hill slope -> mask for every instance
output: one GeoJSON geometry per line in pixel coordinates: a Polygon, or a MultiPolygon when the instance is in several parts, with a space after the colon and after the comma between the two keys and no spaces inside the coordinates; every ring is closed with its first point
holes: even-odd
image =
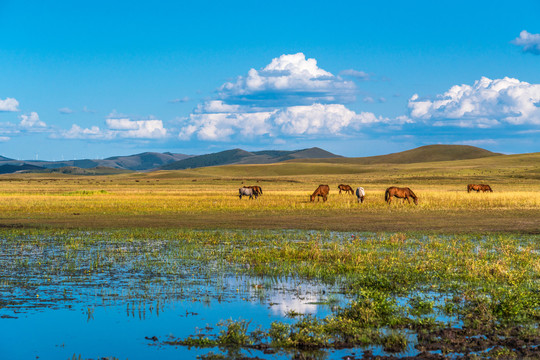
{"type": "Polygon", "coordinates": [[[159,168],[159,170],[180,170],[184,169],[223,165],[244,164],[266,164],[282,162],[287,160],[296,159],[319,158],[340,158],[341,156],[333,154],[322,149],[314,147],[315,148],[291,151],[279,151],[275,150],[250,152],[240,149],[227,150],[221,152],[196,156],[165,165],[159,168]]]}
{"type": "MultiPolygon", "coordinates": [[[[70,168],[75,167],[83,169],[92,169],[97,167],[141,171],[153,169],[170,163],[185,159],[190,157],[190,155],[180,154],[176,154],[168,152],[164,153],[146,152],[127,156],[117,156],[104,159],[89,159],[58,161],[34,161],[30,160],[22,161],[0,157],[0,165],[24,166],[25,165],[36,166],[42,168],[54,169],[59,168],[70,168]]],[[[8,171],[9,167],[4,169],[8,171]]]]}
{"type": "Polygon", "coordinates": [[[464,145],[428,145],[401,152],[384,155],[365,157],[334,159],[331,161],[323,159],[311,160],[312,159],[291,160],[291,162],[299,161],[303,162],[338,163],[359,164],[363,165],[380,164],[406,164],[426,162],[451,161],[458,160],[475,159],[494,156],[501,155],[487,150],[472,146],[464,145]]]}

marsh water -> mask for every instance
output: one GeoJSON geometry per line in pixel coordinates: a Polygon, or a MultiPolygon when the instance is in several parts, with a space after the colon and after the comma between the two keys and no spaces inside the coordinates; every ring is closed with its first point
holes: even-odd
{"type": "MultiPolygon", "coordinates": [[[[228,319],[248,321],[250,332],[260,327],[268,329],[273,322],[293,323],[305,314],[322,318],[352,301],[348,289],[338,278],[329,279],[258,276],[250,274],[249,265],[223,262],[223,252],[232,249],[219,244],[230,242],[230,238],[261,237],[256,233],[223,235],[214,233],[202,234],[211,238],[216,247],[204,255],[196,239],[185,244],[184,233],[163,239],[156,233],[147,239],[119,232],[113,233],[102,232],[88,233],[79,231],[55,233],[25,232],[5,233],[0,239],[0,353],[1,359],[146,359],[150,358],[180,359],[219,354],[227,358],[289,359],[298,354],[299,350],[267,350],[179,346],[166,344],[177,339],[217,335],[225,328],[219,325],[228,319]]],[[[362,348],[328,349],[309,352],[309,358],[324,359],[361,358],[365,350],[374,355],[388,355],[380,345],[362,348]]],[[[408,335],[406,350],[390,354],[396,358],[417,355],[415,333],[404,331],[408,335]]],[[[436,307],[442,306],[446,295],[427,291],[421,295],[436,307]]],[[[433,319],[460,327],[459,319],[438,314],[433,319]]],[[[314,236],[310,233],[289,232],[278,236],[314,236]]],[[[409,304],[413,295],[396,298],[401,305],[409,304]]],[[[328,236],[347,238],[350,234],[334,234],[328,236]]],[[[250,247],[257,244],[248,241],[250,247]]]]}

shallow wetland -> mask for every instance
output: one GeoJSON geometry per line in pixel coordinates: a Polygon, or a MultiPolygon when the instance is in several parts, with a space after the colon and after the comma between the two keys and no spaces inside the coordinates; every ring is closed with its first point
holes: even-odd
{"type": "Polygon", "coordinates": [[[410,233],[373,233],[294,231],[262,231],[133,229],[100,231],[29,229],[3,229],[0,238],[0,320],[1,352],[11,358],[69,359],[73,358],[94,359],[105,357],[124,359],[201,357],[206,358],[314,358],[319,359],[390,358],[538,358],[540,341],[540,244],[538,235],[430,235],[410,233]]]}

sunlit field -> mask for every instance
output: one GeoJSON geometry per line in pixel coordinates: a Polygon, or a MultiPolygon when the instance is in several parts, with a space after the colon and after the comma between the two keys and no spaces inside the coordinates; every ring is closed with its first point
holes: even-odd
{"type": "Polygon", "coordinates": [[[161,184],[155,181],[145,183],[125,184],[79,181],[74,185],[65,180],[52,182],[43,181],[36,183],[32,181],[22,184],[9,183],[0,194],[3,198],[0,207],[4,217],[35,216],[48,214],[55,215],[85,214],[108,215],[151,214],[169,214],[207,212],[279,211],[292,212],[308,212],[330,210],[339,210],[356,212],[375,211],[390,211],[409,212],[435,210],[477,209],[484,210],[540,209],[540,198],[537,191],[532,191],[529,186],[521,189],[496,187],[494,193],[467,193],[463,186],[460,190],[455,186],[447,185],[439,187],[411,184],[411,188],[419,198],[418,206],[400,199],[394,198],[389,206],[384,200],[385,184],[364,186],[366,193],[365,201],[359,205],[355,195],[338,194],[337,184],[330,184],[331,190],[327,203],[320,198],[310,203],[309,196],[317,186],[309,184],[295,184],[294,191],[292,185],[276,183],[262,184],[264,194],[256,199],[238,198],[238,189],[242,184],[214,183],[210,184],[201,182],[196,185],[183,183],[173,184],[161,184]]]}
{"type": "MultiPolygon", "coordinates": [[[[59,174],[13,174],[0,176],[0,229],[2,245],[0,294],[5,294],[0,309],[8,321],[16,321],[30,328],[43,326],[38,314],[80,313],[90,324],[98,322],[103,330],[114,329],[139,314],[142,328],[159,318],[160,326],[144,340],[161,346],[150,348],[130,322],[128,338],[138,339],[130,358],[144,351],[147,358],[155,357],[156,348],[172,357],[235,358],[247,353],[270,359],[267,350],[283,352],[285,358],[298,354],[320,358],[341,358],[362,352],[400,357],[430,355],[438,359],[466,353],[476,358],[538,358],[539,318],[538,268],[540,221],[540,164],[535,156],[504,163],[493,159],[402,165],[382,165],[287,163],[282,165],[229,166],[179,171],[83,176],[59,174]],[[383,200],[388,186],[410,187],[420,199],[418,205],[395,198],[390,205],[383,200]],[[237,197],[242,185],[259,185],[264,195],[252,200],[237,197]],[[358,204],[356,196],[338,192],[339,183],[366,189],[365,201],[358,204]],[[328,201],[310,201],[309,197],[320,183],[331,186],[328,201]],[[467,193],[468,183],[488,183],[494,192],[467,193]],[[292,301],[277,297],[280,292],[294,295],[292,301]],[[18,319],[20,311],[29,311],[28,317],[18,319]],[[276,315],[276,308],[282,306],[285,312],[276,315]],[[35,317],[31,309],[41,309],[35,317]]],[[[78,347],[72,344],[51,351],[60,357],[91,358],[94,345],[78,347]]],[[[62,319],[62,328],[71,329],[76,320],[62,319]]],[[[120,346],[114,353],[127,356],[128,352],[120,346]]],[[[10,340],[11,332],[1,334],[10,340]]]]}
{"type": "Polygon", "coordinates": [[[284,164],[287,173],[292,165],[299,167],[299,175],[274,175],[281,172],[276,165],[231,166],[167,172],[139,173],[108,176],[85,176],[38,174],[15,174],[0,176],[1,214],[0,221],[6,225],[92,227],[146,226],[204,228],[289,228],[382,231],[433,230],[450,232],[457,231],[505,231],[538,232],[540,212],[540,187],[538,168],[528,163],[513,167],[507,164],[500,169],[465,167],[463,161],[405,165],[371,166],[348,165],[339,171],[350,171],[344,174],[320,173],[328,169],[328,164],[284,164]],[[419,198],[418,206],[399,199],[393,199],[390,205],[384,201],[384,190],[393,185],[411,188],[419,198]],[[238,197],[238,188],[244,185],[257,185],[262,187],[264,195],[252,200],[238,197]],[[367,191],[363,204],[357,202],[356,196],[339,192],[337,186],[342,183],[349,184],[354,188],[361,186],[367,191]],[[329,184],[330,192],[327,203],[320,198],[310,203],[309,196],[321,184],[329,184]],[[489,183],[494,193],[466,193],[467,183],[489,183]],[[272,176],[248,176],[251,172],[262,175],[264,170],[272,176]],[[304,174],[301,166],[308,166],[312,174],[304,174]]]}

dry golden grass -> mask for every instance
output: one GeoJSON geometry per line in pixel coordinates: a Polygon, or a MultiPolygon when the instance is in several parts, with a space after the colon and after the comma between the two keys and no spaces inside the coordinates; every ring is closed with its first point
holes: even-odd
{"type": "Polygon", "coordinates": [[[540,232],[540,153],[469,160],[426,163],[365,165],[350,163],[284,163],[265,165],[224,166],[175,171],[168,171],[100,176],[83,176],[52,174],[22,174],[0,175],[0,225],[94,227],[122,227],[145,226],[204,228],[287,228],[382,231],[437,231],[448,232],[501,231],[540,232]],[[410,205],[396,199],[390,206],[384,202],[384,191],[388,186],[409,186],[419,198],[419,206],[410,205]],[[336,186],[342,182],[355,188],[361,185],[367,191],[364,204],[358,204],[355,196],[339,194],[336,186]],[[260,185],[265,193],[258,200],[238,199],[238,188],[243,185],[260,185]],[[319,184],[330,184],[330,195],[327,202],[309,202],[309,196],[319,184]],[[494,193],[466,193],[467,183],[488,183],[494,189],[494,193]]]}

